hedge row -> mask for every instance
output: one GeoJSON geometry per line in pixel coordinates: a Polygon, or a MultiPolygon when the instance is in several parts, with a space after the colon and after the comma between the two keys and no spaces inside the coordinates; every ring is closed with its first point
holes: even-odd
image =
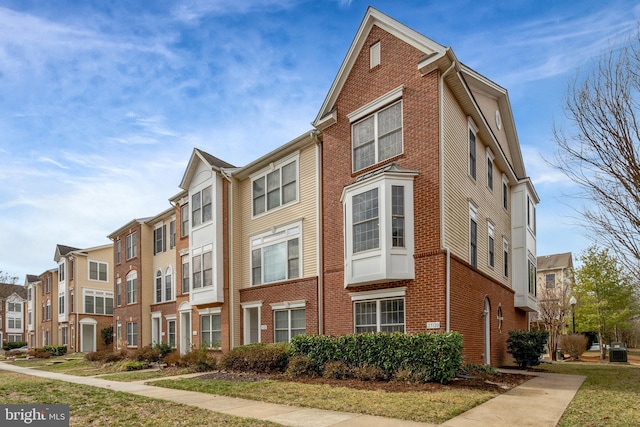
{"type": "Polygon", "coordinates": [[[460,333],[452,332],[448,333],[436,334],[373,333],[355,334],[336,337],[309,335],[299,335],[293,338],[291,344],[291,356],[301,355],[309,358],[317,371],[321,373],[324,366],[329,362],[342,361],[351,369],[368,366],[378,368],[389,377],[400,371],[409,371],[435,382],[446,383],[454,377],[463,364],[462,347],[462,337],[460,333]]]}

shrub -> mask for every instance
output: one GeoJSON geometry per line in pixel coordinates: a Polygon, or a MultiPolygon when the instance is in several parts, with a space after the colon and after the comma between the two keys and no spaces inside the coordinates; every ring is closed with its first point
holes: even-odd
{"type": "Polygon", "coordinates": [[[167,364],[173,366],[177,366],[180,364],[181,356],[178,351],[174,350],[163,357],[162,361],[167,364]]]}
{"type": "Polygon", "coordinates": [[[121,371],[134,371],[139,370],[146,369],[150,367],[150,365],[148,362],[144,361],[130,360],[126,360],[128,361],[122,361],[119,367],[121,371]]]}
{"type": "Polygon", "coordinates": [[[477,364],[468,363],[463,365],[460,370],[458,374],[461,375],[479,376],[483,376],[487,374],[496,374],[498,371],[494,368],[490,366],[477,364]]]}
{"type": "Polygon", "coordinates": [[[148,345],[137,349],[133,352],[132,359],[136,361],[153,362],[158,362],[160,359],[161,351],[155,347],[150,346],[152,345],[148,345]]]}
{"type": "Polygon", "coordinates": [[[282,373],[287,369],[290,347],[288,343],[277,343],[273,344],[261,343],[257,343],[236,347],[223,356],[220,362],[222,369],[231,371],[250,372],[267,373],[278,372],[282,373]]]}
{"type": "Polygon", "coordinates": [[[509,332],[509,337],[507,340],[507,351],[512,355],[519,367],[523,368],[538,365],[540,357],[544,353],[546,344],[548,337],[548,331],[541,330],[539,331],[521,331],[513,330],[509,332]]]}
{"type": "Polygon", "coordinates": [[[174,348],[170,346],[167,342],[164,341],[160,343],[156,343],[153,348],[158,351],[160,355],[158,360],[161,360],[165,358],[168,354],[174,352],[175,350],[174,348]]]}
{"type": "Polygon", "coordinates": [[[7,351],[27,346],[27,343],[25,342],[8,342],[4,344],[2,348],[7,351]]]}
{"type": "Polygon", "coordinates": [[[42,348],[53,356],[61,356],[66,354],[67,352],[67,347],[65,346],[46,346],[46,345],[42,348]]]}
{"type": "Polygon", "coordinates": [[[193,369],[198,372],[203,372],[216,369],[217,363],[215,356],[207,351],[206,347],[199,347],[201,348],[194,349],[180,357],[177,366],[188,367],[193,369]]]}
{"type": "Polygon", "coordinates": [[[292,355],[300,354],[310,357],[319,370],[330,361],[342,360],[351,369],[366,366],[374,366],[383,372],[386,378],[392,377],[397,371],[404,369],[435,382],[446,383],[455,376],[462,365],[462,335],[456,332],[437,334],[371,333],[359,334],[336,337],[305,335],[298,335],[292,339],[292,355]]]}
{"type": "Polygon", "coordinates": [[[113,342],[114,336],[113,325],[109,325],[108,327],[101,329],[101,336],[104,343],[107,347],[111,345],[113,342]]]}
{"type": "Polygon", "coordinates": [[[578,360],[581,355],[587,350],[588,338],[581,334],[576,333],[564,335],[560,337],[560,346],[565,352],[569,354],[570,358],[574,360],[578,360]]]}
{"type": "Polygon", "coordinates": [[[111,352],[105,351],[94,351],[96,352],[92,352],[85,354],[84,359],[88,361],[98,362],[103,362],[105,359],[106,354],[111,352]]]}
{"type": "Polygon", "coordinates": [[[118,351],[114,352],[106,350],[97,351],[88,353],[84,356],[85,360],[90,361],[106,363],[118,362],[127,358],[128,354],[127,350],[123,350],[118,351]]]}
{"type": "Polygon", "coordinates": [[[345,379],[349,377],[350,371],[348,366],[342,361],[333,361],[325,364],[323,370],[323,378],[340,379],[345,379]]]}
{"type": "Polygon", "coordinates": [[[365,365],[353,369],[353,374],[355,378],[364,381],[384,381],[388,379],[386,373],[381,369],[375,366],[365,365]]]}
{"type": "Polygon", "coordinates": [[[29,350],[29,355],[36,358],[41,359],[46,359],[51,358],[52,354],[44,348],[36,348],[30,351],[29,350]]]}
{"type": "Polygon", "coordinates": [[[296,378],[303,377],[314,377],[318,376],[318,372],[314,363],[310,357],[302,355],[297,355],[290,358],[288,364],[285,374],[290,377],[296,378]]]}

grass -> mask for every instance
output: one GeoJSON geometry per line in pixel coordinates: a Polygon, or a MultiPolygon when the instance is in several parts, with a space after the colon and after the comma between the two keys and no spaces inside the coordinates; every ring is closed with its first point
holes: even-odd
{"type": "Polygon", "coordinates": [[[244,427],[277,426],[271,422],[229,416],[194,407],[94,387],[51,380],[0,370],[0,394],[3,404],[70,404],[70,426],[136,426],[163,427],[168,425],[181,426],[223,426],[244,427]]]}
{"type": "MultiPolygon", "coordinates": [[[[558,425],[562,427],[577,426],[591,427],[608,426],[623,426],[638,425],[638,411],[640,411],[640,366],[632,364],[624,364],[601,362],[581,362],[566,362],[541,365],[540,367],[548,372],[579,375],[585,375],[587,378],[565,412],[558,425]]],[[[637,350],[628,354],[631,356],[640,355],[637,350]]]]}
{"type": "Polygon", "coordinates": [[[447,389],[435,392],[415,392],[391,393],[379,390],[357,390],[345,387],[266,380],[255,382],[240,382],[189,378],[187,379],[154,381],[152,385],[177,389],[188,390],[207,393],[311,408],[360,413],[421,422],[440,423],[458,415],[496,396],[495,392],[447,389]]]}

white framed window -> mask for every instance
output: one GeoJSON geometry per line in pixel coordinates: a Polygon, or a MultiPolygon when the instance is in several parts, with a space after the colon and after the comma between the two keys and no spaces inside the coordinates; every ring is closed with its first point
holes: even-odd
{"type": "Polygon", "coordinates": [[[291,308],[289,309],[274,310],[274,342],[290,342],[294,336],[306,333],[306,308],[291,308]]]}
{"type": "Polygon", "coordinates": [[[137,322],[127,322],[126,327],[127,325],[127,346],[130,347],[135,347],[137,346],[138,338],[138,326],[137,322]]]}
{"type": "Polygon", "coordinates": [[[167,318],[167,344],[172,348],[176,348],[176,336],[177,338],[176,319],[174,318],[167,318]]]}
{"type": "Polygon", "coordinates": [[[126,237],[126,259],[130,259],[136,257],[137,255],[137,234],[138,233],[134,232],[129,234],[126,237]]]}
{"type": "Polygon", "coordinates": [[[116,281],[116,302],[117,306],[121,306],[122,304],[122,289],[121,278],[118,278],[116,281]]]}
{"type": "Polygon", "coordinates": [[[58,271],[58,278],[59,282],[61,282],[65,281],[65,267],[64,260],[63,262],[59,264],[58,271]]]}
{"type": "Polygon", "coordinates": [[[118,321],[116,325],[116,348],[120,348],[123,338],[122,322],[118,321]]]}
{"type": "Polygon", "coordinates": [[[161,253],[166,251],[166,239],[167,241],[166,232],[166,225],[160,225],[154,229],[154,255],[161,253]]]}
{"type": "Polygon", "coordinates": [[[494,187],[494,161],[495,157],[489,147],[486,148],[487,166],[487,186],[490,191],[493,191],[494,187]]]}
{"type": "Polygon", "coordinates": [[[9,334],[7,335],[8,339],[8,342],[21,342],[22,340],[22,335],[16,334],[9,334]]]}
{"type": "Polygon", "coordinates": [[[533,201],[530,196],[527,196],[527,224],[530,229],[533,233],[535,236],[536,230],[536,210],[535,205],[533,201]]]}
{"type": "Polygon", "coordinates": [[[254,216],[294,203],[298,200],[298,154],[293,158],[287,158],[266,171],[260,173],[252,178],[252,207],[254,216]]]}
{"type": "Polygon", "coordinates": [[[190,276],[189,267],[190,269],[189,256],[184,254],[182,257],[182,294],[188,294],[190,290],[190,276]]]}
{"type": "Polygon", "coordinates": [[[469,205],[469,264],[477,268],[478,243],[477,215],[477,208],[472,202],[469,205]]]}
{"type": "Polygon", "coordinates": [[[185,237],[188,236],[189,232],[189,206],[188,204],[185,204],[181,205],[181,237],[185,237]]]}
{"type": "Polygon", "coordinates": [[[89,260],[89,279],[91,280],[107,282],[108,280],[108,263],[99,261],[95,261],[89,260]]]}
{"type": "Polygon", "coordinates": [[[192,226],[195,227],[208,222],[212,220],[212,186],[210,185],[199,191],[191,195],[191,212],[192,226]]]}
{"type": "Polygon", "coordinates": [[[105,291],[83,289],[84,299],[84,313],[95,314],[100,314],[113,315],[113,292],[105,291]]]}
{"type": "Polygon", "coordinates": [[[168,266],[165,272],[165,278],[164,285],[165,283],[164,292],[164,300],[167,301],[171,301],[173,298],[173,277],[172,268],[168,266]]]}
{"type": "Polygon", "coordinates": [[[509,277],[509,244],[506,238],[503,237],[503,273],[505,277],[509,277]]]}
{"type": "Polygon", "coordinates": [[[352,144],[353,172],[358,171],[403,153],[403,134],[402,99],[390,105],[386,106],[364,118],[352,124],[352,144]]]}
{"type": "Polygon", "coordinates": [[[157,270],[155,278],[155,302],[158,303],[162,302],[163,289],[162,276],[162,272],[161,270],[157,270]]]}
{"type": "Polygon", "coordinates": [[[192,285],[194,289],[213,286],[213,273],[212,268],[213,258],[211,245],[208,245],[203,248],[195,249],[192,258],[192,285]]]}
{"type": "Polygon", "coordinates": [[[556,287],[556,274],[554,273],[549,273],[545,274],[545,287],[548,289],[552,289],[556,287]]]}
{"type": "Polygon", "coordinates": [[[66,310],[65,303],[65,294],[59,294],[59,303],[58,301],[59,314],[61,315],[65,314],[65,308],[66,310]]]}
{"type": "Polygon", "coordinates": [[[7,328],[10,329],[22,329],[22,318],[18,317],[7,317],[7,328]]]}
{"type": "Polygon", "coordinates": [[[252,286],[293,279],[301,276],[301,262],[302,256],[301,233],[302,226],[300,222],[278,228],[272,233],[265,233],[254,237],[250,239],[251,251],[251,268],[252,286]]]}
{"type": "Polygon", "coordinates": [[[176,246],[176,221],[175,219],[169,222],[169,248],[172,249],[176,246]]]}
{"type": "Polygon", "coordinates": [[[207,348],[220,348],[222,340],[221,333],[221,313],[216,313],[200,314],[201,338],[201,346],[207,348]]]}
{"type": "Polygon", "coordinates": [[[137,302],[137,271],[132,271],[126,275],[126,304],[132,304],[137,302]]]}
{"type": "Polygon", "coordinates": [[[477,139],[476,135],[478,131],[477,127],[469,117],[468,119],[468,168],[469,176],[475,181],[477,177],[477,139]]]}
{"type": "Polygon", "coordinates": [[[354,333],[375,332],[405,332],[405,299],[406,287],[360,292],[349,294],[353,303],[354,325],[354,333]]]}
{"type": "Polygon", "coordinates": [[[490,221],[487,222],[488,236],[488,264],[491,268],[495,266],[495,247],[494,228],[494,224],[490,221]]]}
{"type": "Polygon", "coordinates": [[[506,210],[508,210],[508,183],[505,175],[503,173],[502,178],[502,207],[506,210]]]}
{"type": "Polygon", "coordinates": [[[528,288],[529,294],[535,296],[536,294],[536,272],[537,268],[535,263],[531,258],[533,257],[529,257],[528,262],[528,288]]]}
{"type": "Polygon", "coordinates": [[[370,46],[370,69],[372,69],[377,66],[380,65],[381,61],[381,45],[379,40],[378,42],[377,42],[370,46]]]}
{"type": "Polygon", "coordinates": [[[117,240],[115,243],[116,261],[117,264],[120,264],[121,262],[122,249],[121,246],[121,240],[117,240]]]}
{"type": "Polygon", "coordinates": [[[20,302],[8,302],[7,305],[7,311],[9,312],[18,313],[22,313],[22,308],[23,304],[20,302]]]}
{"type": "Polygon", "coordinates": [[[61,344],[63,345],[67,345],[68,343],[68,327],[66,326],[62,326],[61,329],[61,344]]]}

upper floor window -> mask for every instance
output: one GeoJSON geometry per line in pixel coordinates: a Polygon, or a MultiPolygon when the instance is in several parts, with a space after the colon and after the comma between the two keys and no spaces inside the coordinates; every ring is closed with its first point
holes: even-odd
{"type": "Polygon", "coordinates": [[[108,281],[108,275],[107,273],[108,269],[108,265],[106,262],[94,261],[89,261],[89,279],[91,280],[104,281],[108,281]]]}
{"type": "Polygon", "coordinates": [[[171,267],[166,268],[165,277],[165,288],[164,297],[165,301],[169,301],[172,300],[173,296],[173,288],[172,271],[171,267]]]}
{"type": "Polygon", "coordinates": [[[157,303],[162,302],[163,287],[162,280],[162,273],[159,269],[156,274],[155,283],[155,302],[157,303]]]}
{"type": "Polygon", "coordinates": [[[554,273],[547,273],[545,276],[545,286],[547,289],[551,289],[556,287],[556,274],[554,273]]]}
{"type": "Polygon", "coordinates": [[[92,314],[100,314],[113,315],[113,293],[111,292],[104,291],[84,290],[84,312],[92,314]]]}
{"type": "Polygon", "coordinates": [[[182,293],[184,294],[188,294],[190,289],[189,278],[190,278],[189,267],[189,257],[188,255],[184,255],[183,257],[182,255],[182,293]]]}
{"type": "Polygon", "coordinates": [[[370,249],[374,249],[379,247],[379,236],[380,230],[378,187],[353,196],[352,201],[353,210],[352,214],[353,218],[353,254],[370,249]]]}
{"type": "Polygon", "coordinates": [[[188,236],[189,232],[189,205],[187,204],[183,204],[185,205],[181,205],[181,237],[185,237],[188,236]]]}
{"type": "Polygon", "coordinates": [[[117,240],[115,244],[116,248],[116,262],[118,265],[121,261],[121,251],[122,253],[121,246],[121,240],[117,240]]]}
{"type": "Polygon", "coordinates": [[[171,249],[175,247],[176,245],[176,220],[171,220],[169,226],[169,248],[171,249]]]}
{"type": "Polygon", "coordinates": [[[121,280],[119,277],[116,282],[116,302],[117,306],[123,305],[122,304],[122,291],[121,280]]]}
{"type": "Polygon", "coordinates": [[[200,191],[193,194],[191,200],[192,225],[195,227],[212,220],[212,186],[210,185],[200,191]]]}
{"type": "Polygon", "coordinates": [[[301,247],[300,243],[301,233],[301,224],[295,224],[295,225],[278,229],[273,233],[264,234],[251,239],[251,257],[252,285],[257,285],[275,282],[300,277],[301,263],[301,247]]]}
{"type": "Polygon", "coordinates": [[[536,229],[535,206],[535,205],[532,199],[528,196],[527,197],[527,224],[529,227],[533,232],[535,235],[536,229]]]}
{"type": "Polygon", "coordinates": [[[507,240],[503,238],[503,266],[504,270],[503,272],[505,277],[509,277],[509,245],[507,240]]]}
{"type": "Polygon", "coordinates": [[[380,65],[381,61],[381,45],[379,41],[374,44],[370,46],[370,68],[372,69],[377,66],[380,65]]]}
{"type": "Polygon", "coordinates": [[[469,251],[469,262],[472,266],[477,267],[477,249],[478,245],[477,222],[477,208],[470,203],[469,210],[469,240],[470,244],[469,251]]]}
{"type": "Polygon", "coordinates": [[[487,186],[489,190],[493,191],[494,185],[493,183],[494,179],[494,156],[490,149],[487,147],[486,152],[487,150],[487,186]]]}
{"type": "Polygon", "coordinates": [[[192,257],[193,279],[193,283],[192,285],[194,289],[204,287],[213,286],[213,276],[212,265],[213,261],[212,256],[212,250],[203,251],[201,249],[201,253],[197,253],[192,257]]]}
{"type": "Polygon", "coordinates": [[[495,248],[494,229],[494,225],[490,222],[488,222],[488,263],[490,267],[494,267],[495,263],[495,248]]]}
{"type": "Polygon", "coordinates": [[[50,293],[51,291],[51,277],[49,276],[47,276],[45,280],[45,293],[50,293]]]}
{"type": "Polygon", "coordinates": [[[137,299],[137,271],[133,271],[126,275],[126,303],[129,304],[136,303],[137,299]]]}
{"type": "Polygon", "coordinates": [[[134,232],[126,236],[126,259],[130,259],[136,257],[137,255],[137,234],[138,233],[134,232]]]}
{"type": "Polygon", "coordinates": [[[352,125],[353,170],[356,171],[363,169],[393,157],[402,153],[403,149],[402,128],[402,100],[373,113],[352,125]]]}
{"type": "Polygon", "coordinates": [[[60,315],[64,315],[65,313],[65,296],[64,294],[60,294],[59,296],[59,300],[58,304],[59,312],[60,315]]]}
{"type": "Polygon", "coordinates": [[[469,128],[469,175],[475,180],[477,176],[477,159],[476,142],[476,138],[475,131],[469,128]]]}
{"type": "Polygon", "coordinates": [[[529,294],[533,295],[534,297],[536,294],[536,269],[537,269],[535,264],[530,258],[528,261],[528,288],[529,294]]]}
{"type": "Polygon", "coordinates": [[[61,283],[62,282],[65,280],[65,267],[64,260],[60,265],[59,263],[58,274],[58,279],[61,283]]]}
{"type": "Polygon", "coordinates": [[[166,225],[162,225],[154,229],[154,255],[166,251],[166,225]]]}
{"type": "Polygon", "coordinates": [[[254,216],[290,203],[296,201],[298,197],[298,175],[297,158],[278,166],[268,172],[252,179],[252,196],[253,214],[254,216]]]}
{"type": "Polygon", "coordinates": [[[505,210],[509,209],[508,208],[508,184],[503,174],[502,185],[502,205],[505,210]]]}
{"type": "Polygon", "coordinates": [[[21,313],[22,311],[22,305],[24,304],[17,302],[8,302],[7,307],[7,311],[10,312],[21,313]]]}

